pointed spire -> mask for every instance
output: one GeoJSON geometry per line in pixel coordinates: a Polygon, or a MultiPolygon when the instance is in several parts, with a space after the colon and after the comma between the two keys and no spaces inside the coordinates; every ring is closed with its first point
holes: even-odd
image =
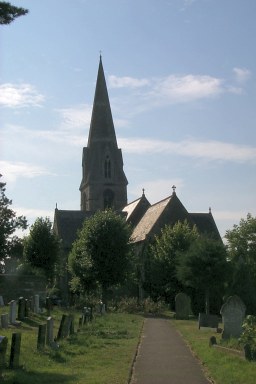
{"type": "Polygon", "coordinates": [[[108,141],[113,143],[117,146],[115,131],[113,121],[109,99],[108,94],[104,72],[102,62],[102,57],[100,53],[99,67],[98,72],[95,93],[93,107],[90,129],[88,141],[88,148],[95,142],[101,141],[108,141]]]}

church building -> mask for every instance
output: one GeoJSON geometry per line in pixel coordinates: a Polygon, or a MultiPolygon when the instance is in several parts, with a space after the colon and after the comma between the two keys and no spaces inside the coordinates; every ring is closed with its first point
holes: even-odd
{"type": "Polygon", "coordinates": [[[128,182],[123,169],[122,151],[118,147],[112,115],[102,61],[100,56],[97,79],[87,146],[83,148],[82,161],[82,178],[80,186],[80,210],[65,210],[55,209],[54,222],[54,231],[62,242],[63,256],[68,254],[77,235],[77,231],[82,227],[84,221],[92,216],[96,211],[110,208],[124,215],[133,228],[132,240],[142,252],[146,241],[150,241],[154,236],[159,234],[162,228],[167,224],[172,226],[177,222],[186,220],[191,226],[196,225],[200,233],[204,233],[216,239],[221,239],[210,209],[208,213],[189,213],[177,197],[175,185],[170,196],[152,205],[147,199],[143,190],[142,196],[128,204],[127,199],[127,188],[128,182]]]}

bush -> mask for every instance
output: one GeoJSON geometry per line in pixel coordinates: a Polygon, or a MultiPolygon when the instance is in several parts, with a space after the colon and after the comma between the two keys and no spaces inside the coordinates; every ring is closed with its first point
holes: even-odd
{"type": "Polygon", "coordinates": [[[131,298],[125,297],[127,298],[123,298],[118,302],[113,303],[109,305],[109,309],[111,309],[118,312],[125,313],[133,313],[154,314],[158,314],[163,313],[166,309],[166,305],[164,302],[160,301],[155,302],[148,298],[143,301],[139,302],[137,298],[131,298]]]}
{"type": "Polygon", "coordinates": [[[243,330],[242,334],[239,340],[240,343],[244,345],[245,355],[246,359],[251,360],[256,360],[256,316],[248,315],[244,321],[242,326],[243,330]]]}

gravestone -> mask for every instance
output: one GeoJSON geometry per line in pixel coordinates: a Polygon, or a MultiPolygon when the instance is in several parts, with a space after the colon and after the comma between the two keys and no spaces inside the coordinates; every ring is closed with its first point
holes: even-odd
{"type": "Polygon", "coordinates": [[[3,296],[0,296],[0,307],[3,307],[4,305],[4,303],[3,296]]]}
{"type": "Polygon", "coordinates": [[[9,304],[9,320],[10,324],[15,324],[17,315],[16,301],[14,300],[12,300],[9,304]]]}
{"type": "Polygon", "coordinates": [[[40,312],[39,297],[39,295],[37,294],[35,295],[34,296],[34,303],[33,301],[34,307],[34,313],[37,314],[40,312]]]}
{"type": "Polygon", "coordinates": [[[59,327],[59,328],[57,336],[57,340],[59,340],[66,337],[67,335],[67,330],[66,326],[67,320],[67,315],[63,314],[62,317],[59,327]]]}
{"type": "Polygon", "coordinates": [[[7,329],[9,325],[9,318],[8,314],[1,314],[1,327],[5,329],[7,329]]]}
{"type": "Polygon", "coordinates": [[[21,344],[21,333],[13,333],[12,336],[11,350],[10,357],[10,368],[14,369],[19,367],[20,348],[21,344]]]}
{"type": "Polygon", "coordinates": [[[29,317],[29,315],[30,303],[28,299],[26,299],[25,302],[25,317],[29,317]]]}
{"type": "MultiPolygon", "coordinates": [[[[7,346],[8,341],[7,337],[4,336],[0,336],[0,375],[3,373],[2,372],[2,371],[5,367],[5,361],[7,346]]],[[[0,381],[1,379],[1,375],[0,377],[0,381]]]]}
{"type": "Polygon", "coordinates": [[[46,301],[45,305],[47,313],[48,318],[51,314],[52,308],[52,301],[50,297],[46,297],[46,301]]]}
{"type": "Polygon", "coordinates": [[[54,339],[54,321],[52,317],[48,317],[47,320],[46,338],[46,341],[47,345],[51,345],[53,343],[54,339]]]}
{"type": "Polygon", "coordinates": [[[189,296],[184,293],[178,293],[175,298],[175,305],[176,319],[184,320],[189,319],[189,315],[191,312],[191,301],[189,296]]]}
{"type": "Polygon", "coordinates": [[[211,314],[199,313],[198,324],[199,329],[202,327],[216,328],[216,331],[218,331],[219,323],[219,317],[216,315],[211,314]]]}
{"type": "Polygon", "coordinates": [[[37,347],[37,349],[44,349],[46,340],[46,324],[41,324],[40,326],[39,324],[38,330],[37,347]]]}
{"type": "Polygon", "coordinates": [[[231,337],[239,338],[242,332],[242,324],[244,320],[245,316],[246,307],[242,301],[238,296],[235,295],[228,298],[226,302],[222,306],[220,312],[222,316],[222,320],[224,328],[223,330],[222,337],[223,339],[227,339],[231,337]]]}
{"type": "Polygon", "coordinates": [[[24,321],[25,315],[25,299],[24,297],[20,297],[18,301],[18,320],[22,321],[23,319],[24,321]]]}

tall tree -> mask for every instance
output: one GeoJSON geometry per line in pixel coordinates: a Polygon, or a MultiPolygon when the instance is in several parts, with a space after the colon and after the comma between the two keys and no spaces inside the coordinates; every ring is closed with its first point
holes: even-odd
{"type": "Polygon", "coordinates": [[[146,288],[153,299],[158,299],[160,298],[173,305],[175,296],[181,289],[182,287],[176,276],[177,258],[178,253],[182,251],[186,251],[190,246],[198,237],[199,235],[196,227],[191,228],[186,220],[184,223],[180,222],[176,223],[173,227],[166,225],[161,231],[160,235],[155,237],[155,240],[153,244],[149,249],[146,265],[146,288]]]}
{"type": "Polygon", "coordinates": [[[198,290],[204,293],[205,299],[205,313],[209,314],[210,310],[210,298],[212,298],[214,293],[218,290],[222,291],[222,297],[224,294],[224,284],[228,275],[229,266],[228,265],[226,251],[225,247],[222,242],[204,237],[200,237],[196,241],[192,243],[188,250],[180,253],[178,263],[177,272],[177,276],[181,283],[188,287],[198,290]]]}
{"type": "Polygon", "coordinates": [[[77,239],[74,243],[69,258],[69,269],[73,277],[72,280],[73,288],[79,288],[86,292],[90,291],[98,284],[102,290],[104,300],[106,291],[110,287],[122,282],[125,278],[129,267],[129,258],[130,246],[129,241],[131,232],[129,227],[123,218],[111,210],[99,211],[89,219],[85,221],[77,239]]]}
{"type": "Polygon", "coordinates": [[[16,235],[15,237],[15,230],[19,229],[23,230],[27,228],[27,219],[23,216],[16,216],[16,212],[11,209],[12,201],[7,198],[5,194],[6,189],[5,188],[5,183],[0,182],[0,261],[3,262],[9,257],[11,257],[19,242],[20,241],[16,235]]]}
{"type": "Polygon", "coordinates": [[[241,219],[238,225],[234,225],[232,229],[227,231],[225,236],[227,240],[228,256],[233,267],[233,274],[231,283],[229,287],[229,293],[239,295],[246,305],[248,313],[256,313],[256,217],[254,217],[248,213],[246,219],[241,219]]]}
{"type": "Polygon", "coordinates": [[[43,218],[41,217],[36,219],[34,223],[31,227],[29,235],[24,239],[24,256],[25,260],[29,263],[31,267],[42,272],[48,280],[52,281],[55,275],[56,271],[56,266],[58,261],[59,249],[59,242],[56,236],[53,231],[51,222],[49,218],[43,218]]]}
{"type": "Polygon", "coordinates": [[[17,17],[25,15],[29,12],[27,9],[21,7],[17,7],[12,5],[8,2],[6,2],[0,1],[0,24],[9,24],[14,21],[17,17]]]}

